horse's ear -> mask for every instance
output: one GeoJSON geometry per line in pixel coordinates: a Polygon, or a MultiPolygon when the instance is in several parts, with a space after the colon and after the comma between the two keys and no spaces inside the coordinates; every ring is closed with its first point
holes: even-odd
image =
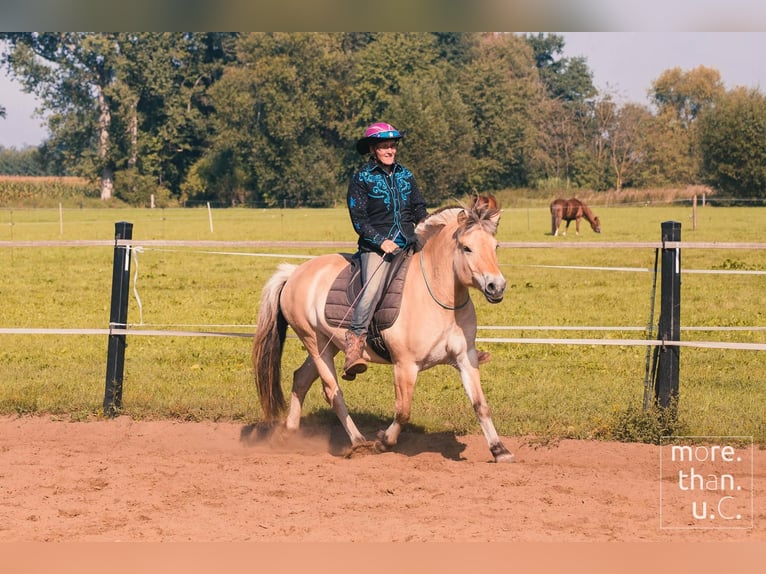
{"type": "Polygon", "coordinates": [[[496,227],[499,223],[499,221],[502,211],[498,209],[495,212],[490,215],[490,222],[491,220],[496,227]]]}
{"type": "Polygon", "coordinates": [[[465,226],[469,218],[469,216],[466,210],[464,209],[463,209],[458,212],[457,217],[457,221],[460,227],[461,226],[465,226]]]}
{"type": "Polygon", "coordinates": [[[428,239],[437,233],[445,224],[441,217],[437,215],[426,218],[417,224],[415,232],[421,244],[425,244],[428,239]]]}
{"type": "Polygon", "coordinates": [[[485,200],[485,204],[488,209],[493,211],[499,209],[498,203],[494,195],[490,194],[484,198],[485,200]]]}
{"type": "Polygon", "coordinates": [[[496,198],[491,194],[485,195],[481,195],[475,194],[473,198],[473,202],[472,209],[479,211],[484,210],[496,210],[498,206],[496,198]]]}

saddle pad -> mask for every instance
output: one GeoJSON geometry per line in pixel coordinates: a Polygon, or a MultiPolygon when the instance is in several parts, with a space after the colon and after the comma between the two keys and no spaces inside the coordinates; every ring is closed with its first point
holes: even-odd
{"type": "MultiPolygon", "coordinates": [[[[372,323],[368,331],[368,342],[376,353],[385,359],[390,361],[390,357],[379,332],[392,326],[398,317],[405,279],[411,258],[408,250],[395,257],[391,277],[383,296],[373,315],[372,323]]],[[[352,314],[351,303],[355,301],[362,288],[359,256],[348,254],[342,254],[349,263],[339,273],[329,291],[325,307],[325,317],[331,326],[345,328],[349,326],[352,314]]]]}

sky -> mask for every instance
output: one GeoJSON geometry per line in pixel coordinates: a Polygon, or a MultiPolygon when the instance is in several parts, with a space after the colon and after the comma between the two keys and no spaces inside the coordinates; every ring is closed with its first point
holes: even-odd
{"type": "Polygon", "coordinates": [[[677,67],[685,71],[701,66],[717,69],[727,90],[740,86],[766,91],[766,32],[564,32],[565,43],[564,57],[584,56],[593,74],[594,86],[601,91],[608,90],[627,101],[649,105],[647,91],[663,71],[677,67]]]}
{"type": "MultiPolygon", "coordinates": [[[[555,32],[565,37],[564,57],[584,56],[593,74],[594,85],[601,91],[608,90],[619,100],[648,104],[647,92],[655,79],[665,70],[677,67],[687,71],[701,65],[719,70],[727,91],[739,85],[766,91],[766,32],[555,32]]],[[[19,85],[0,71],[0,104],[6,108],[6,119],[0,119],[0,146],[20,148],[41,143],[48,134],[40,119],[32,117],[38,101],[32,96],[23,93],[19,85]]]]}

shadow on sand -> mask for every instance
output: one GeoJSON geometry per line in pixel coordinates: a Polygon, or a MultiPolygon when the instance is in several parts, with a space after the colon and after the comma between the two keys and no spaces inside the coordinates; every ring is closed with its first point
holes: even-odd
{"type": "Polygon", "coordinates": [[[390,423],[390,419],[384,419],[375,415],[364,413],[355,414],[354,419],[360,431],[369,439],[367,444],[352,449],[350,441],[344,430],[331,410],[327,409],[302,417],[300,430],[296,433],[287,431],[283,422],[273,423],[257,423],[243,426],[240,432],[240,442],[248,447],[265,448],[272,451],[285,452],[327,452],[334,456],[352,458],[359,455],[386,452],[392,452],[407,456],[414,456],[425,453],[436,453],[447,459],[457,461],[465,459],[462,455],[466,445],[458,441],[455,433],[451,432],[426,433],[422,427],[410,424],[406,425],[402,431],[397,445],[388,451],[375,439],[379,431],[386,428],[390,423]]]}

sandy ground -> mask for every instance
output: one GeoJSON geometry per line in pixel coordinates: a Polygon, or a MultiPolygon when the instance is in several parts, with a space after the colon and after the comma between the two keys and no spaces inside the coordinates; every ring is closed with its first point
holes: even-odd
{"type": "MultiPolygon", "coordinates": [[[[257,429],[230,423],[141,422],[123,416],[111,421],[66,422],[44,417],[0,417],[0,542],[176,541],[209,542],[265,541],[274,542],[419,542],[614,541],[717,542],[766,540],[766,455],[756,446],[753,450],[753,515],[744,517],[737,528],[686,528],[682,517],[671,517],[680,528],[660,528],[660,446],[566,440],[543,447],[528,439],[513,437],[504,440],[517,457],[515,464],[493,464],[483,437],[404,432],[396,452],[347,456],[346,440],[340,427],[318,429],[286,441],[266,436],[257,429]]],[[[682,494],[671,481],[666,484],[666,493],[682,494]]]]}

